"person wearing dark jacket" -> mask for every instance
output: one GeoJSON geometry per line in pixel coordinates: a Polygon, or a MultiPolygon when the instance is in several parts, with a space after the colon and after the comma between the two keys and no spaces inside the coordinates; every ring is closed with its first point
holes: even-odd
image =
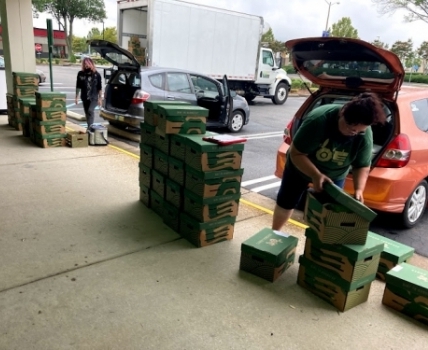
{"type": "Polygon", "coordinates": [[[97,105],[101,106],[102,83],[100,74],[97,71],[93,62],[91,58],[85,57],[82,61],[82,66],[81,70],[77,73],[76,88],[76,93],[75,102],[77,106],[79,95],[83,103],[84,110],[88,129],[94,122],[94,112],[97,105]]]}

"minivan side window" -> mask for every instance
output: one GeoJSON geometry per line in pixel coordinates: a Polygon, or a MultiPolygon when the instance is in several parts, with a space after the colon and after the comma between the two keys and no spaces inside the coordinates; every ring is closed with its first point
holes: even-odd
{"type": "Polygon", "coordinates": [[[428,132],[428,99],[423,99],[411,102],[411,109],[415,123],[419,129],[425,132],[428,132]]]}
{"type": "Polygon", "coordinates": [[[175,92],[190,93],[192,92],[191,89],[187,74],[183,73],[167,73],[167,91],[175,92]]]}
{"type": "Polygon", "coordinates": [[[158,74],[150,75],[149,77],[150,83],[155,87],[161,89],[162,89],[164,84],[163,83],[164,77],[162,73],[158,74]]]}

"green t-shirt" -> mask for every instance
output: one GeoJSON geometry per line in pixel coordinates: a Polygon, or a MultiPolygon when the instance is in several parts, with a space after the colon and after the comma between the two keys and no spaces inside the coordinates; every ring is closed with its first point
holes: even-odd
{"type": "MultiPolygon", "coordinates": [[[[309,158],[319,170],[322,173],[334,180],[344,179],[348,173],[351,166],[357,168],[368,167],[371,163],[373,143],[372,131],[369,126],[364,134],[352,137],[348,137],[341,134],[338,127],[339,110],[343,107],[340,105],[330,104],[316,108],[308,114],[293,139],[293,144],[298,151],[308,155],[309,158]]],[[[287,166],[291,166],[295,169],[300,172],[292,163],[288,153],[287,162],[287,166]]],[[[302,175],[311,182],[310,178],[302,173],[302,175]]]]}

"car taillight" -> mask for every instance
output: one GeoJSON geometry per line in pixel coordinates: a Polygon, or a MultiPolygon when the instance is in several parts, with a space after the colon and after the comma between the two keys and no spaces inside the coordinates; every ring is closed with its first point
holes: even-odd
{"type": "Polygon", "coordinates": [[[150,96],[150,94],[142,90],[137,90],[134,94],[134,95],[131,101],[131,104],[139,104],[144,102],[147,101],[150,96]]]}
{"type": "Polygon", "coordinates": [[[406,166],[409,161],[411,153],[411,147],[409,137],[405,134],[399,134],[389,143],[376,165],[377,167],[392,168],[400,168],[406,166]]]}
{"type": "Polygon", "coordinates": [[[284,130],[283,140],[286,144],[291,145],[292,141],[292,137],[291,132],[293,123],[293,119],[287,126],[284,130]]]}

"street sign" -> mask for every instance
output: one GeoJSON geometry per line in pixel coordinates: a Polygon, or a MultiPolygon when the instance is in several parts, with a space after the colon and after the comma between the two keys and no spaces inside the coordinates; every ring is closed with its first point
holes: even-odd
{"type": "Polygon", "coordinates": [[[35,49],[37,52],[41,52],[42,50],[42,45],[37,43],[35,45],[35,49]]]}
{"type": "Polygon", "coordinates": [[[329,37],[330,35],[331,34],[327,31],[323,31],[322,33],[322,37],[329,37]]]}

